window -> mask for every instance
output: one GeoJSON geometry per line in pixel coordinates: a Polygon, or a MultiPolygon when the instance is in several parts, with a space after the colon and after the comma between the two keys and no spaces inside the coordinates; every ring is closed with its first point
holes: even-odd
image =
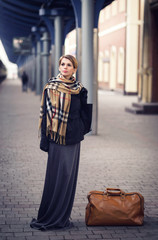
{"type": "Polygon", "coordinates": [[[124,12],[125,10],[125,0],[119,0],[119,12],[124,12]]]}
{"type": "Polygon", "coordinates": [[[124,48],[122,47],[119,48],[118,59],[118,83],[120,84],[124,84],[124,66],[125,68],[124,60],[125,62],[124,55],[124,48]]]}
{"type": "Polygon", "coordinates": [[[98,81],[101,82],[103,81],[103,52],[100,51],[99,53],[98,62],[98,81]]]}
{"type": "Polygon", "coordinates": [[[105,18],[108,19],[109,19],[111,14],[110,15],[111,10],[111,6],[110,5],[106,7],[105,10],[105,18]]]}
{"type": "Polygon", "coordinates": [[[117,13],[118,3],[119,2],[115,0],[112,4],[111,7],[112,5],[112,16],[115,16],[117,13]]]}
{"type": "Polygon", "coordinates": [[[100,11],[99,20],[100,23],[103,23],[104,21],[104,17],[105,13],[104,9],[100,11]]]}
{"type": "Polygon", "coordinates": [[[116,76],[117,60],[117,51],[116,46],[112,46],[111,48],[110,59],[110,89],[113,90],[116,88],[116,76]]]}
{"type": "Polygon", "coordinates": [[[109,55],[109,51],[107,50],[105,50],[104,66],[104,82],[109,82],[109,60],[110,62],[109,55]]]}

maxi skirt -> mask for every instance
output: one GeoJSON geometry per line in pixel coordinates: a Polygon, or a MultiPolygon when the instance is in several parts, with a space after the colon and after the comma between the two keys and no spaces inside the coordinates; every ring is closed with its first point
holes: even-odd
{"type": "Polygon", "coordinates": [[[46,173],[44,188],[40,206],[39,209],[37,219],[32,219],[30,226],[33,228],[41,230],[46,230],[60,228],[69,227],[71,224],[69,219],[70,217],[75,195],[78,171],[79,162],[80,154],[80,143],[72,145],[60,145],[50,142],[49,149],[47,166],[46,173]]]}

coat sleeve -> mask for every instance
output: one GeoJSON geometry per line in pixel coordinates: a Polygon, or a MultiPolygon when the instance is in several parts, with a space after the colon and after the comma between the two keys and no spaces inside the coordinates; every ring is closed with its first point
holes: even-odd
{"type": "Polygon", "coordinates": [[[47,127],[46,120],[47,122],[46,117],[46,110],[47,112],[46,107],[46,94],[47,94],[45,90],[44,95],[44,100],[43,113],[44,113],[41,126],[41,136],[40,145],[40,149],[46,152],[48,152],[49,148],[49,139],[47,135],[46,137],[46,125],[47,127]]]}
{"type": "Polygon", "coordinates": [[[87,89],[83,88],[81,91],[81,118],[84,124],[85,129],[84,130],[84,134],[86,134],[91,131],[92,114],[92,104],[88,104],[87,101],[87,96],[88,92],[87,89]]]}
{"type": "Polygon", "coordinates": [[[88,93],[87,89],[83,87],[81,91],[81,105],[83,105],[87,104],[87,97],[88,93]]]}

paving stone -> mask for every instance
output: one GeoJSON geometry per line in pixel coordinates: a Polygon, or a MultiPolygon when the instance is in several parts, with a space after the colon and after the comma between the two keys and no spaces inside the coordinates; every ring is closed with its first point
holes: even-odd
{"type": "MultiPolygon", "coordinates": [[[[120,240],[120,238],[106,238],[106,236],[104,236],[103,239],[108,240],[113,240],[111,239],[120,240]]],[[[121,240],[122,240],[122,239],[121,238],[121,240]]]]}
{"type": "Polygon", "coordinates": [[[66,237],[64,238],[68,240],[75,239],[73,240],[80,239],[78,240],[83,239],[87,239],[88,238],[87,235],[83,234],[85,235],[78,234],[80,235],[67,235],[63,237],[66,237]]]}
{"type": "MultiPolygon", "coordinates": [[[[26,237],[25,240],[50,240],[49,236],[43,236],[45,237],[41,236],[43,237],[39,236],[38,235],[38,239],[37,236],[28,236],[30,237],[26,237]]],[[[57,240],[58,240],[58,239],[57,238],[57,240]]]]}
{"type": "MultiPolygon", "coordinates": [[[[135,238],[127,238],[125,237],[126,238],[121,238],[121,240],[128,240],[126,239],[131,240],[135,240],[133,239],[135,238]]],[[[135,239],[138,240],[141,240],[145,238],[138,238],[136,237],[135,239]]],[[[150,240],[149,238],[148,240],[150,240]]]]}
{"type": "MultiPolygon", "coordinates": [[[[102,238],[105,239],[110,239],[115,238],[115,235],[111,236],[113,235],[111,234],[103,233],[105,234],[101,234],[102,238]]],[[[117,237],[118,237],[118,236],[117,235],[117,237]]]]}
{"type": "Polygon", "coordinates": [[[45,235],[50,236],[51,235],[56,236],[56,232],[54,231],[50,231],[44,232],[46,231],[41,231],[34,229],[31,228],[30,232],[31,231],[33,236],[47,236],[45,235]]]}
{"type": "Polygon", "coordinates": [[[6,233],[2,232],[4,233],[0,232],[0,238],[3,237],[14,236],[14,235],[13,231],[12,233],[4,232],[6,233]]]}
{"type": "Polygon", "coordinates": [[[93,230],[92,232],[95,234],[107,234],[108,235],[109,233],[109,237],[111,233],[115,233],[114,232],[113,230],[109,230],[103,229],[105,230],[93,230]]]}
{"type": "Polygon", "coordinates": [[[64,236],[49,236],[49,239],[52,240],[61,240],[65,239],[64,236]]]}
{"type": "MultiPolygon", "coordinates": [[[[15,230],[10,228],[9,226],[5,226],[1,228],[0,231],[0,232],[4,233],[2,232],[8,233],[9,232],[13,233],[15,230]]],[[[23,231],[21,230],[23,229],[18,229],[19,232],[23,231]]]]}
{"type": "Polygon", "coordinates": [[[32,236],[32,232],[16,232],[14,233],[15,237],[23,237],[24,235],[24,237],[28,236],[32,236]]]}
{"type": "Polygon", "coordinates": [[[117,233],[116,234],[112,234],[112,238],[114,238],[119,237],[120,239],[123,238],[128,238],[126,239],[131,238],[135,239],[136,238],[136,234],[133,234],[129,233],[125,234],[121,233],[123,234],[117,233]]]}
{"type": "Polygon", "coordinates": [[[23,237],[19,236],[21,237],[13,236],[15,237],[7,237],[7,240],[26,240],[25,236],[23,237]]]}
{"type": "Polygon", "coordinates": [[[89,239],[102,239],[102,235],[91,235],[89,234],[87,235],[89,239]]]}

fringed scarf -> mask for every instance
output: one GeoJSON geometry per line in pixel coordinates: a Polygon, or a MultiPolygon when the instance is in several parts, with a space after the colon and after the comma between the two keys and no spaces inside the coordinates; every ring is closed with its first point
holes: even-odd
{"type": "Polygon", "coordinates": [[[48,82],[44,88],[41,101],[40,113],[39,126],[39,130],[41,129],[41,125],[43,117],[44,93],[46,90],[46,120],[47,124],[46,129],[46,135],[50,134],[51,137],[56,143],[65,145],[66,143],[65,141],[67,125],[70,107],[71,101],[71,94],[79,94],[79,93],[82,88],[83,87],[81,83],[76,81],[76,80],[73,76],[69,79],[64,78],[63,76],[59,74],[56,78],[50,78],[48,82]]]}

